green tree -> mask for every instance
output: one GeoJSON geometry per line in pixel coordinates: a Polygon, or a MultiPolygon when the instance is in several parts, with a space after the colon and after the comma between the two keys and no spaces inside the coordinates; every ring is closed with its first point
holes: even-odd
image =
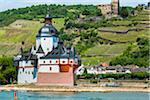
{"type": "Polygon", "coordinates": [[[127,18],[129,15],[128,9],[126,7],[122,7],[121,10],[121,12],[120,13],[123,18],[127,18]]]}
{"type": "Polygon", "coordinates": [[[16,77],[17,73],[16,71],[16,67],[13,66],[13,59],[11,57],[3,56],[4,57],[0,57],[0,81],[1,79],[0,84],[9,84],[15,81],[16,81],[16,77]]]}
{"type": "Polygon", "coordinates": [[[148,67],[149,65],[149,60],[150,62],[149,58],[149,54],[148,56],[149,52],[149,38],[145,37],[139,37],[141,38],[137,38],[136,44],[133,44],[128,47],[127,50],[124,51],[123,54],[113,59],[110,63],[110,65],[129,65],[133,64],[143,67],[148,67]]]}

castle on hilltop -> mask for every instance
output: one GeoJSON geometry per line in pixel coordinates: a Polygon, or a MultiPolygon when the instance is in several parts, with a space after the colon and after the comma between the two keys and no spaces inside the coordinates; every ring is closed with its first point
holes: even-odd
{"type": "Polygon", "coordinates": [[[106,15],[110,14],[114,16],[118,16],[119,14],[119,0],[111,0],[113,1],[109,4],[102,4],[98,5],[98,8],[101,9],[101,13],[104,15],[106,15]]]}
{"type": "Polygon", "coordinates": [[[76,53],[75,48],[72,46],[65,47],[62,42],[57,35],[57,30],[52,24],[52,17],[49,15],[48,14],[45,18],[45,23],[43,27],[41,28],[36,36],[36,47],[32,46],[30,50],[31,51],[25,52],[21,47],[20,54],[14,57],[14,63],[18,70],[18,74],[17,78],[18,84],[28,84],[33,83],[37,85],[62,85],[73,86],[74,84],[74,72],[79,65],[80,67],[81,61],[79,57],[76,53]]]}

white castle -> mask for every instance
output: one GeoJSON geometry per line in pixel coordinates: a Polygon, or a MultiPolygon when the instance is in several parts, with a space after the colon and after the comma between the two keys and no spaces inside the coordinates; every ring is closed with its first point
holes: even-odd
{"type": "Polygon", "coordinates": [[[18,55],[14,57],[14,62],[16,66],[18,69],[18,77],[17,75],[18,84],[27,84],[34,83],[38,85],[72,85],[70,86],[74,85],[74,73],[75,69],[79,66],[81,62],[79,56],[76,54],[75,49],[72,45],[72,47],[67,47],[67,48],[62,44],[64,43],[60,41],[57,35],[57,31],[55,27],[52,24],[52,17],[49,15],[48,14],[45,18],[45,23],[43,27],[41,28],[36,36],[36,47],[32,46],[32,47],[29,52],[25,53],[21,47],[21,53],[18,55]]]}

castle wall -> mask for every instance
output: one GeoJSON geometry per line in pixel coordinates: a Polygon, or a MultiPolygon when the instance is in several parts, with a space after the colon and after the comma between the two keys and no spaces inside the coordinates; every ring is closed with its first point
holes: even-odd
{"type": "Polygon", "coordinates": [[[38,70],[39,73],[59,73],[60,71],[59,65],[40,65],[39,69],[38,70]]]}
{"type": "Polygon", "coordinates": [[[56,85],[69,86],[73,86],[74,84],[74,76],[73,69],[72,67],[69,68],[69,72],[65,72],[55,73],[40,73],[39,71],[37,81],[37,85],[56,85]]]}
{"type": "Polygon", "coordinates": [[[42,64],[59,64],[59,59],[39,59],[39,65],[42,64]]]}
{"type": "Polygon", "coordinates": [[[19,67],[18,70],[18,84],[24,84],[35,83],[36,81],[36,77],[34,80],[33,76],[34,72],[34,67],[32,66],[28,66],[26,67],[19,67]]]}
{"type": "Polygon", "coordinates": [[[41,44],[43,51],[44,49],[45,54],[46,54],[51,51],[52,51],[53,47],[53,38],[51,37],[41,37],[41,44]],[[46,45],[45,46],[45,44],[46,44],[46,45]]]}
{"type": "Polygon", "coordinates": [[[41,44],[40,39],[38,36],[36,39],[36,51],[37,51],[40,45],[41,44]]]}
{"type": "Polygon", "coordinates": [[[103,15],[112,14],[116,16],[118,16],[119,12],[119,0],[111,0],[113,1],[109,4],[104,4],[98,5],[98,8],[101,9],[101,12],[103,15]]]}
{"type": "Polygon", "coordinates": [[[99,5],[98,8],[101,9],[101,13],[104,15],[106,15],[112,12],[112,8],[111,4],[101,4],[103,5],[99,5]]]}
{"type": "Polygon", "coordinates": [[[27,84],[36,82],[36,78],[33,77],[34,72],[35,74],[34,70],[34,66],[32,65],[30,60],[28,61],[19,61],[18,72],[18,77],[17,75],[18,79],[18,84],[27,84]]]}

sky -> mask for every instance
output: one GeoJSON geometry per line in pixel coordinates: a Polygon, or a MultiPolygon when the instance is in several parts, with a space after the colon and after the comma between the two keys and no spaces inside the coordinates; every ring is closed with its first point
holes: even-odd
{"type": "MultiPolygon", "coordinates": [[[[96,5],[101,4],[105,3],[103,4],[109,3],[112,1],[110,0],[0,0],[0,11],[3,11],[14,8],[18,8],[30,6],[34,5],[43,4],[64,4],[68,5],[79,4],[91,4],[96,5]]],[[[120,5],[123,6],[134,6],[134,7],[138,5],[139,4],[145,4],[149,2],[150,2],[150,0],[120,0],[120,5]]]]}

